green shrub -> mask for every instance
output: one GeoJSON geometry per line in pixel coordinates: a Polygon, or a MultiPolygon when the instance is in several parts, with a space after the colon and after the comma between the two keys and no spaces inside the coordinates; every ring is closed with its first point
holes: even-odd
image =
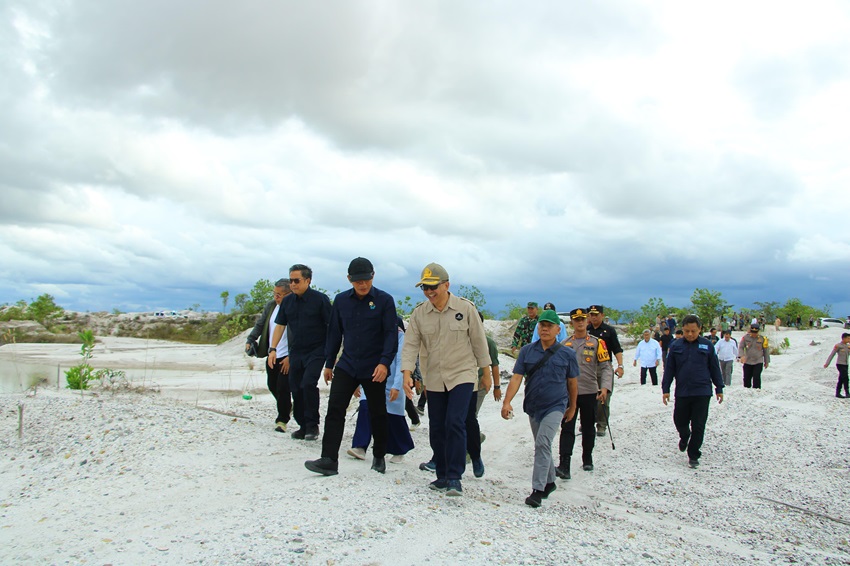
{"type": "Polygon", "coordinates": [[[73,390],[88,389],[88,385],[92,378],[92,367],[89,365],[84,363],[73,367],[65,371],[65,374],[68,388],[73,390]]]}

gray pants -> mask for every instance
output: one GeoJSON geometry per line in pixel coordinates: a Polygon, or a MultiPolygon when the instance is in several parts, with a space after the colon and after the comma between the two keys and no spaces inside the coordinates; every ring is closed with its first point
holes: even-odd
{"type": "Polygon", "coordinates": [[[475,394],[477,395],[476,408],[476,416],[478,415],[479,411],[488,394],[488,393],[482,386],[475,394]]]}
{"type": "Polygon", "coordinates": [[[731,385],[731,378],[734,360],[730,360],[726,361],[720,360],[719,362],[722,375],[724,383],[727,387],[731,385]]]}
{"type": "Polygon", "coordinates": [[[553,411],[544,416],[542,421],[538,422],[529,415],[529,420],[534,441],[535,450],[532,477],[532,488],[539,491],[543,491],[546,485],[555,481],[555,464],[552,454],[552,444],[559,432],[563,414],[557,411],[553,411]]]}

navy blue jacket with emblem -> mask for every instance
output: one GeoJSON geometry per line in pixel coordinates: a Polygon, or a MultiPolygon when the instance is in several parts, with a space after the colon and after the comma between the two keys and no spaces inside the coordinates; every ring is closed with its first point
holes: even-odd
{"type": "Polygon", "coordinates": [[[325,352],[325,368],[337,367],[356,379],[371,380],[372,374],[379,363],[384,365],[389,369],[396,355],[398,348],[397,316],[393,296],[373,286],[368,294],[362,298],[358,298],[353,288],[337,295],[333,303],[325,352]],[[339,361],[335,360],[341,346],[343,351],[339,361]]]}
{"type": "Polygon", "coordinates": [[[712,396],[712,382],[714,385],[715,393],[719,394],[723,392],[724,385],[717,356],[714,347],[709,340],[703,337],[698,337],[695,341],[689,342],[683,338],[677,339],[670,344],[662,381],[662,393],[669,393],[672,380],[676,379],[675,397],[712,396]]]}

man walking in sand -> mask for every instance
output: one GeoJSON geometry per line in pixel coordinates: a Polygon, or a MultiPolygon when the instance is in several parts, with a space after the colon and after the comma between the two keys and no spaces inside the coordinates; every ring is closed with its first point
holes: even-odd
{"type": "Polygon", "coordinates": [[[637,344],[633,366],[637,366],[640,361],[640,384],[645,386],[647,377],[647,372],[649,372],[653,386],[658,385],[657,367],[661,363],[662,355],[661,347],[659,343],[651,337],[651,331],[648,329],[643,331],[643,339],[637,344]]]}
{"type": "Polygon", "coordinates": [[[424,386],[428,393],[430,440],[437,477],[428,487],[451,496],[462,496],[461,478],[465,468],[466,440],[466,420],[474,385],[477,380],[477,368],[483,368],[483,380],[490,381],[490,359],[484,326],[473,303],[449,292],[449,276],[444,267],[432,262],[423,269],[417,287],[421,287],[427,300],[416,307],[411,314],[402,352],[402,366],[405,394],[412,399],[413,393],[413,373],[418,355],[424,386]]]}
{"type": "MultiPolygon", "coordinates": [[[[276,401],[277,415],[275,422],[275,431],[285,434],[290,417],[292,404],[289,380],[288,340],[284,332],[275,349],[275,364],[266,364],[267,386],[276,401]]],[[[273,293],[273,300],[267,303],[261,316],[247,338],[246,351],[250,349],[252,344],[259,338],[256,348],[258,357],[265,357],[270,350],[269,343],[274,331],[276,316],[283,298],[291,293],[289,279],[282,278],[275,283],[273,293]]]]}
{"type": "MultiPolygon", "coordinates": [[[[592,305],[586,310],[589,314],[589,323],[587,330],[590,335],[603,340],[610,353],[616,358],[617,366],[614,372],[618,379],[622,378],[624,374],[623,355],[623,350],[621,346],[615,329],[604,321],[604,305],[592,305]]],[[[597,436],[601,437],[605,435],[610,417],[610,405],[613,394],[613,383],[605,403],[600,402],[597,407],[596,422],[596,430],[597,436]]]]}
{"type": "Polygon", "coordinates": [[[574,421],[577,407],[577,378],[579,369],[574,351],[557,343],[556,338],[561,322],[554,311],[543,311],[538,321],[540,339],[522,348],[517,359],[504,399],[501,411],[502,418],[509,419],[513,416],[512,401],[518,390],[521,382],[525,377],[525,389],[523,410],[528,416],[534,442],[534,462],[532,474],[532,493],[525,499],[526,505],[537,508],[556,488],[555,479],[556,473],[552,451],[552,445],[561,420],[574,421]]]}
{"type": "Polygon", "coordinates": [[[385,460],[388,432],[386,398],[386,378],[398,348],[397,318],[394,299],[391,295],[373,286],[374,269],[372,263],[366,258],[359,257],[352,260],[348,268],[348,279],[353,288],[337,295],[333,303],[325,352],[324,380],[331,383],[320,459],[305,462],[305,467],[311,471],[327,476],[338,474],[338,455],[344,429],[346,411],[354,393],[360,387],[365,392],[374,440],[372,470],[385,474],[385,460]],[[337,355],[344,342],[345,347],[338,362],[337,355]]]}
{"type": "Polygon", "coordinates": [[[721,373],[725,386],[730,386],[733,366],[734,362],[738,355],[738,345],[736,341],[732,339],[730,330],[724,330],[722,339],[715,344],[715,348],[719,361],[721,373]]]}
{"type": "MultiPolygon", "coordinates": [[[[324,352],[331,309],[330,300],[325,294],[310,288],[312,277],[311,267],[301,264],[291,266],[289,275],[291,294],[284,298],[275,320],[276,325],[270,348],[276,348],[288,326],[290,326],[289,363],[290,386],[293,397],[293,415],[300,428],[291,434],[292,438],[306,440],[317,440],[319,435],[319,397],[318,382],[324,360],[324,352]]],[[[268,365],[276,364],[276,351],[269,351],[268,365]]]]}
{"type": "Polygon", "coordinates": [[[680,438],[678,447],[681,452],[687,451],[691,468],[698,468],[707,419],[713,383],[718,404],[723,402],[723,383],[717,358],[713,345],[707,339],[700,336],[702,325],[700,319],[695,315],[686,315],[682,321],[683,339],[677,340],[671,344],[662,382],[662,399],[665,406],[669,403],[671,382],[676,381],[675,400],[673,419],[680,438]]]}
{"type": "Polygon", "coordinates": [[[743,383],[745,388],[749,388],[760,389],[762,371],[768,368],[770,361],[769,347],[767,338],[759,334],[759,323],[751,323],[749,333],[741,338],[738,348],[739,362],[743,363],[743,383]]]}
{"type": "Polygon", "coordinates": [[[834,346],[823,368],[828,367],[833,358],[837,356],[836,361],[836,367],[838,371],[838,381],[835,396],[838,398],[850,398],[850,384],[848,384],[848,356],[850,353],[850,333],[842,333],[842,338],[840,342],[834,346]],[[840,395],[842,386],[844,390],[844,396],[840,395]]]}
{"type": "Polygon", "coordinates": [[[559,464],[556,470],[558,477],[565,479],[571,479],[571,458],[575,442],[575,431],[577,418],[581,420],[582,447],[582,470],[591,472],[594,468],[592,454],[596,441],[594,424],[597,419],[597,403],[604,407],[609,394],[613,386],[613,373],[608,350],[604,341],[588,333],[588,315],[585,309],[578,308],[570,311],[570,316],[573,334],[564,341],[563,345],[573,350],[576,355],[580,372],[577,381],[577,412],[572,418],[561,423],[561,430],[559,440],[559,464]]]}

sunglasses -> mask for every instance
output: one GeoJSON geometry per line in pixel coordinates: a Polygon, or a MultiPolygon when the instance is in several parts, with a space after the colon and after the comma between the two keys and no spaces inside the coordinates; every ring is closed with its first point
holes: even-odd
{"type": "Polygon", "coordinates": [[[423,291],[431,291],[435,290],[439,287],[441,283],[437,283],[439,284],[432,285],[422,284],[421,287],[423,291]]]}
{"type": "Polygon", "coordinates": [[[294,284],[297,285],[301,283],[303,279],[297,278],[291,278],[290,280],[290,284],[294,284]]]}

